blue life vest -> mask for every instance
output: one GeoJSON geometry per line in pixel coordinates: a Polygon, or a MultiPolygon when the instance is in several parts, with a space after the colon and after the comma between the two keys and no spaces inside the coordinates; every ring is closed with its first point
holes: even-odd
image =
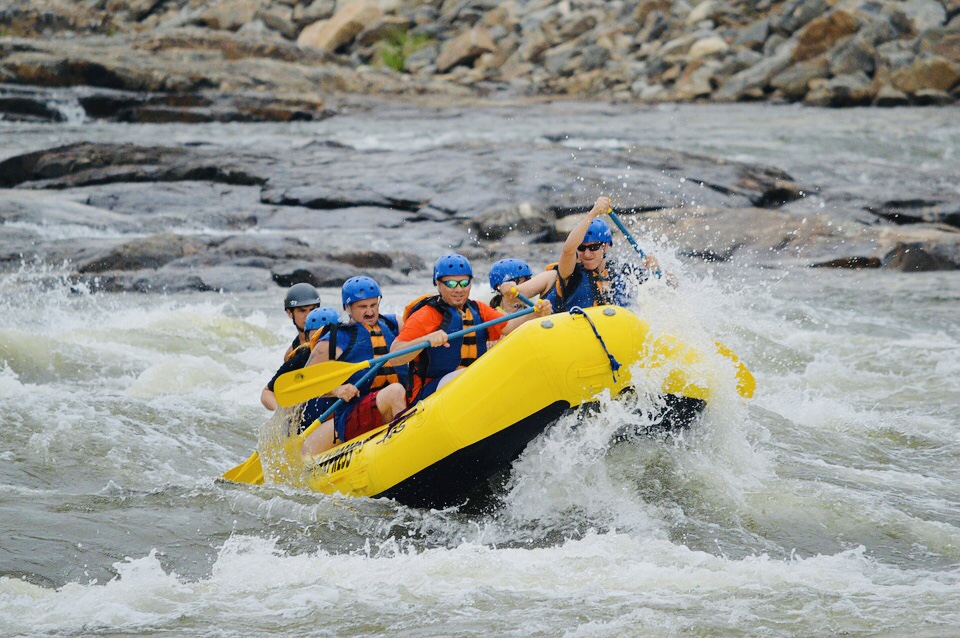
{"type": "MultiPolygon", "coordinates": [[[[462,365],[461,356],[464,337],[448,340],[449,347],[429,347],[424,349],[411,364],[410,377],[417,376],[425,381],[417,399],[424,399],[436,389],[436,384],[429,381],[437,381],[445,375],[458,369],[462,365]]],[[[458,310],[442,301],[439,296],[433,296],[423,300],[414,306],[410,314],[412,314],[424,306],[429,305],[441,313],[442,319],[438,329],[449,334],[463,330],[463,320],[458,310]]],[[[486,328],[474,332],[478,358],[486,352],[488,333],[486,328]]],[[[468,300],[467,305],[472,316],[473,324],[478,325],[483,322],[479,305],[476,301],[468,300]]],[[[464,365],[470,365],[471,360],[464,365]]]]}
{"type": "MultiPolygon", "coordinates": [[[[372,359],[385,353],[375,353],[369,330],[361,324],[352,323],[338,326],[336,347],[342,351],[337,360],[353,363],[358,363],[372,359]]],[[[391,366],[387,363],[380,369],[375,377],[357,388],[360,394],[357,398],[340,406],[334,413],[336,437],[340,441],[344,440],[347,417],[363,397],[371,392],[373,388],[379,389],[393,382],[394,374],[398,383],[405,384],[407,377],[407,365],[391,366]]],[[[395,315],[381,315],[378,321],[378,326],[384,337],[387,349],[392,345],[399,330],[398,322],[395,315]]],[[[361,370],[350,377],[345,383],[356,384],[368,370],[361,370]]]]}
{"type": "Polygon", "coordinates": [[[631,303],[626,274],[622,269],[615,270],[616,266],[610,263],[604,272],[587,271],[582,264],[577,263],[572,274],[565,282],[558,276],[556,286],[545,296],[553,304],[555,312],[567,311],[574,307],[586,308],[601,305],[615,305],[626,307],[631,303]],[[604,282],[607,287],[601,287],[604,282]]]}

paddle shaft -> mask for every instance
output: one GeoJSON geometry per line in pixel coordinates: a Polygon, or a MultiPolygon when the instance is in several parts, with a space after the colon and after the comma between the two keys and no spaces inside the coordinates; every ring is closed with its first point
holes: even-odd
{"type": "MultiPolygon", "coordinates": [[[[305,438],[321,423],[330,417],[341,405],[345,403],[344,399],[339,398],[300,435],[305,438]]],[[[384,362],[380,362],[369,369],[355,384],[358,388],[375,376],[378,371],[384,364],[384,362]]]]}
{"type": "MultiPolygon", "coordinates": [[[[641,259],[646,259],[646,254],[644,251],[616,213],[611,210],[608,214],[611,219],[639,255],[641,259]]],[[[657,278],[662,278],[662,273],[658,268],[655,272],[657,278]]]]}
{"type": "MultiPolygon", "coordinates": [[[[470,333],[478,331],[534,312],[535,308],[531,306],[522,310],[464,329],[448,334],[448,340],[456,339],[470,333]]],[[[400,350],[370,360],[365,363],[371,366],[422,349],[430,347],[430,343],[426,341],[420,343],[414,344],[400,350]]]]}
{"type": "Polygon", "coordinates": [[[519,293],[519,292],[515,284],[511,289],[510,294],[517,297],[522,302],[528,307],[532,307],[536,304],[532,300],[525,296],[519,293]]]}

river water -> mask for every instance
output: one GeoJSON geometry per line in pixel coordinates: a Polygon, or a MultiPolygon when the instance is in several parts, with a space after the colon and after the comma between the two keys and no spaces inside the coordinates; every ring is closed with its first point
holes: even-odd
{"type": "MultiPolygon", "coordinates": [[[[644,438],[612,443],[611,434],[635,417],[615,402],[580,424],[565,419],[529,446],[494,503],[482,510],[424,511],[377,500],[322,496],[279,486],[249,487],[216,480],[250,454],[266,415],[257,398],[293,330],[278,306],[279,293],[104,296],[49,283],[58,270],[32,267],[0,277],[0,635],[331,635],[344,636],[905,635],[960,635],[960,285],[957,273],[855,272],[680,262],[661,244],[658,251],[682,283],[675,292],[653,283],[642,289],[637,309],[662,329],[703,343],[719,337],[746,361],[758,379],[758,396],[745,404],[731,391],[721,393],[696,427],[677,439],[644,438]]],[[[402,127],[361,113],[308,126],[3,126],[3,156],[78,139],[154,142],[158,139],[278,148],[308,133],[372,148],[563,132],[576,143],[619,144],[626,138],[771,163],[802,174],[869,183],[896,174],[941,176],[956,167],[956,110],[824,111],[753,106],[658,108],[637,112],[611,106],[564,105],[523,121],[488,110],[408,114],[402,127]],[[940,134],[922,125],[940,117],[940,134]],[[877,131],[869,144],[859,134],[877,131]]],[[[384,304],[394,312],[421,289],[389,289],[384,304]]]]}

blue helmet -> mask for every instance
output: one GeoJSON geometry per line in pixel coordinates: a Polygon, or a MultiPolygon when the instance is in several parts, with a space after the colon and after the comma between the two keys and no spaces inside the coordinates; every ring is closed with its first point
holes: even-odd
{"type": "Polygon", "coordinates": [[[491,268],[489,275],[489,280],[491,288],[495,289],[506,281],[515,281],[521,277],[533,277],[532,270],[526,262],[518,259],[504,259],[495,262],[491,268]]]}
{"type": "Polygon", "coordinates": [[[338,311],[330,307],[321,307],[313,310],[308,314],[304,324],[304,330],[306,331],[319,329],[324,326],[331,325],[339,323],[340,316],[338,311]]]}
{"type": "Polygon", "coordinates": [[[613,243],[611,231],[606,223],[601,218],[594,218],[590,224],[583,240],[583,243],[592,243],[597,242],[611,244],[613,243]]]}
{"type": "Polygon", "coordinates": [[[433,274],[433,280],[435,284],[441,277],[455,275],[462,275],[473,276],[473,270],[467,258],[459,254],[447,254],[439,258],[435,264],[433,274]]]}
{"type": "Polygon", "coordinates": [[[357,276],[349,279],[342,285],[342,300],[344,309],[355,302],[382,296],[380,288],[376,281],[369,277],[365,276],[357,276]]]}

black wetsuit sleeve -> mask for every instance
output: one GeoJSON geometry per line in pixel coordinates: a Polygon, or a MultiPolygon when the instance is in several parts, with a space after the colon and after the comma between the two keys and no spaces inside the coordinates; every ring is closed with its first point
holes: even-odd
{"type": "Polygon", "coordinates": [[[310,355],[310,349],[305,347],[297,349],[294,353],[277,371],[271,380],[267,383],[267,387],[272,393],[277,378],[285,373],[305,367],[310,355]]]}

